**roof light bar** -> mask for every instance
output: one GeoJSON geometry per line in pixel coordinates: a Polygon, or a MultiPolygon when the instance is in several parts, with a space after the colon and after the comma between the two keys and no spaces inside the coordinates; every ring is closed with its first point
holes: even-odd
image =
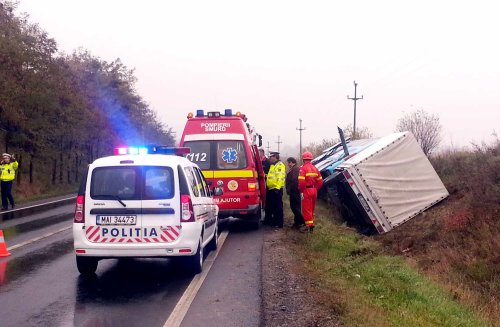
{"type": "Polygon", "coordinates": [[[204,117],[204,110],[200,109],[199,108],[196,112],[196,117],[204,117]]]}
{"type": "Polygon", "coordinates": [[[230,116],[234,115],[232,113],[232,109],[225,109],[224,114],[224,116],[230,116]]]}
{"type": "Polygon", "coordinates": [[[208,112],[207,114],[209,118],[216,118],[220,117],[220,112],[208,112]]]}
{"type": "Polygon", "coordinates": [[[143,155],[149,153],[148,148],[144,147],[116,147],[118,148],[114,148],[114,155],[128,155],[126,154],[133,155],[143,155]]]}

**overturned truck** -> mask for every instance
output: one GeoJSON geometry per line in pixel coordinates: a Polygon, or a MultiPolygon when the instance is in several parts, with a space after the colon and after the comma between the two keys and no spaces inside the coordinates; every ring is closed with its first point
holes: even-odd
{"type": "Polygon", "coordinates": [[[345,161],[337,167],[335,173],[325,178],[325,186],[328,196],[339,209],[347,223],[356,227],[364,234],[384,233],[405,222],[447,197],[449,194],[442,182],[411,132],[403,132],[388,135],[379,139],[373,144],[345,161]]]}

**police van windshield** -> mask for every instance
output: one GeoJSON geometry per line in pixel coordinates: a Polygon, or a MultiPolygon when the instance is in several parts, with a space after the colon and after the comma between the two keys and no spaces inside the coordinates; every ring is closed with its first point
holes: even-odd
{"type": "Polygon", "coordinates": [[[243,141],[227,140],[219,141],[189,141],[184,143],[184,146],[191,148],[191,152],[185,157],[195,163],[203,170],[222,170],[243,169],[247,167],[248,165],[247,157],[243,141]]]}
{"type": "Polygon", "coordinates": [[[92,199],[102,199],[117,198],[123,200],[141,200],[168,199],[172,198],[174,194],[173,171],[170,167],[145,166],[141,167],[136,166],[132,167],[99,167],[93,170],[92,175],[90,193],[92,199]]]}

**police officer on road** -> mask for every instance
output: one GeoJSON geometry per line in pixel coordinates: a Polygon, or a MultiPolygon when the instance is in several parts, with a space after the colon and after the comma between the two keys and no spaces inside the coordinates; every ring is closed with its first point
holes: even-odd
{"type": "Polygon", "coordinates": [[[7,210],[9,201],[13,210],[15,207],[14,199],[12,195],[12,187],[15,176],[16,171],[18,167],[18,163],[16,159],[11,155],[7,153],[2,154],[2,159],[0,163],[0,182],[1,190],[2,210],[7,210]]]}

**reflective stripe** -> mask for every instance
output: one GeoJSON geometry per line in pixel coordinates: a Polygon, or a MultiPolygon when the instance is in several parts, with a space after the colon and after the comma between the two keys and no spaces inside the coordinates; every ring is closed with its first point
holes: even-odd
{"type": "Polygon", "coordinates": [[[309,224],[313,224],[313,223],[312,219],[311,221],[305,221],[305,224],[308,225],[309,224]]]}
{"type": "Polygon", "coordinates": [[[318,176],[318,174],[316,173],[306,173],[306,176],[318,176]]]}
{"type": "Polygon", "coordinates": [[[203,174],[205,178],[230,178],[235,177],[233,178],[244,177],[254,177],[255,172],[252,170],[228,170],[220,171],[206,170],[202,170],[203,174]]]}
{"type": "Polygon", "coordinates": [[[305,176],[299,176],[298,179],[301,180],[305,180],[305,176]]]}

